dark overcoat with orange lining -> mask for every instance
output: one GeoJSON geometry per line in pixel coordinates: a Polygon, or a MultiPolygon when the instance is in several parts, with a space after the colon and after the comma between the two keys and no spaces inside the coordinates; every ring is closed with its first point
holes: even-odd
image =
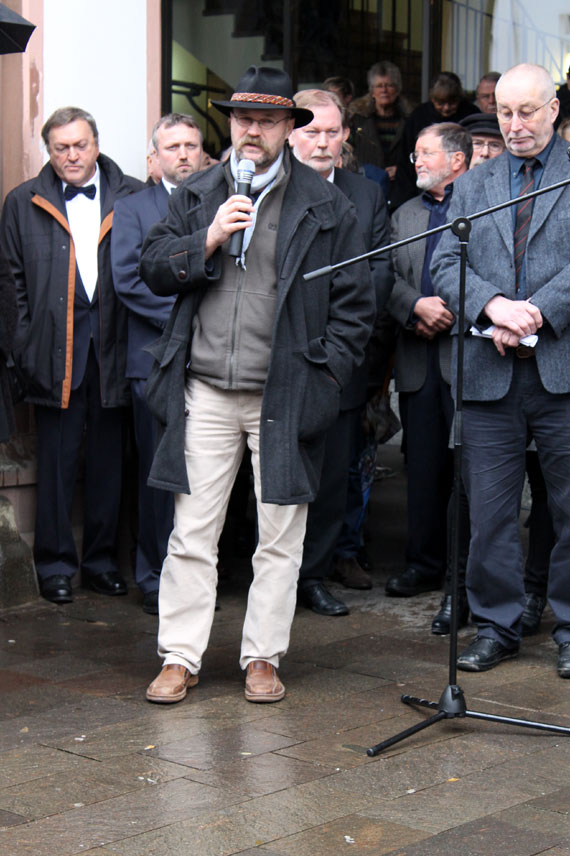
{"type": "MultiPolygon", "coordinates": [[[[14,347],[14,356],[28,384],[27,402],[49,406],[67,408],[70,396],[74,353],[74,308],[77,271],[75,252],[62,193],[62,183],[48,162],[36,177],[20,185],[8,194],[4,204],[0,229],[0,242],[16,280],[18,300],[18,325],[14,347]]],[[[127,310],[116,297],[111,276],[110,242],[114,201],[142,188],[142,182],[125,175],[110,158],[100,154],[98,160],[104,189],[98,250],[98,268],[97,297],[99,317],[98,358],[101,382],[101,400],[104,408],[129,404],[129,385],[125,377],[127,338],[127,310]]]]}

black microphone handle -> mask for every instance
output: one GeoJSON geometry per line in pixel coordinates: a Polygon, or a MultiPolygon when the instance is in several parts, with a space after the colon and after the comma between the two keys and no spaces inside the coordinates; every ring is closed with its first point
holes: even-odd
{"type": "MultiPolygon", "coordinates": [[[[230,239],[228,252],[230,256],[238,258],[241,257],[245,230],[240,230],[233,233],[230,239]]],[[[251,186],[251,181],[238,181],[236,193],[238,195],[250,196],[251,186]]]]}

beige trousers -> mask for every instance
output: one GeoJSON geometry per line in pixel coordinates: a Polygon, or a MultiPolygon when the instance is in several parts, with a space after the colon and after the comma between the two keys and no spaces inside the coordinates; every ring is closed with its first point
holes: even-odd
{"type": "Polygon", "coordinates": [[[243,670],[252,660],[263,659],[278,667],[280,657],[286,653],[295,609],[297,580],[302,555],[308,505],[278,505],[262,503],[259,458],[259,436],[261,393],[220,390],[191,377],[186,388],[187,420],[185,438],[185,452],[191,495],[176,494],[174,524],[160,580],[158,652],[165,664],[182,664],[195,674],[199,671],[213,621],[216,597],[218,545],[233,484],[247,443],[251,451],[257,507],[259,541],[252,560],[253,572],[242,635],[240,665],[243,670]]]}

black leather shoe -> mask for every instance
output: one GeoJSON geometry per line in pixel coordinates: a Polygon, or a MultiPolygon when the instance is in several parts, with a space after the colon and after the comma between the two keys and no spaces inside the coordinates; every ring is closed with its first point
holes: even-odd
{"type": "Polygon", "coordinates": [[[522,618],[521,631],[523,636],[530,636],[538,633],[540,626],[542,614],[546,605],[546,598],[535,594],[525,594],[525,606],[522,618]]]}
{"type": "Polygon", "coordinates": [[[301,604],[318,614],[328,616],[340,616],[349,614],[349,609],[344,603],[333,596],[322,583],[316,583],[314,584],[300,588],[298,592],[298,599],[301,604]]]}
{"type": "Polygon", "coordinates": [[[457,660],[457,667],[462,670],[467,671],[474,671],[478,672],[492,669],[502,661],[508,659],[515,658],[518,654],[518,648],[509,648],[492,638],[488,637],[476,636],[472,643],[459,656],[457,660]]]}
{"type": "MultiPolygon", "coordinates": [[[[439,611],[433,619],[431,627],[431,633],[435,635],[447,635],[450,633],[451,621],[451,595],[444,595],[441,602],[439,611]]],[[[469,608],[465,597],[459,597],[458,602],[458,629],[464,626],[468,623],[469,608]]]]}
{"type": "Polygon", "coordinates": [[[157,615],[159,611],[158,606],[158,590],[154,590],[143,594],[143,611],[148,614],[157,615]]]}
{"type": "Polygon", "coordinates": [[[559,652],[557,664],[557,669],[559,677],[564,678],[570,678],[570,642],[564,642],[559,645],[559,652]]]}
{"type": "Polygon", "coordinates": [[[82,575],[82,587],[93,590],[98,593],[110,596],[123,595],[127,595],[127,586],[125,582],[118,572],[114,571],[109,571],[104,573],[96,575],[82,575]]]}
{"type": "Polygon", "coordinates": [[[69,603],[73,601],[71,579],[67,575],[58,574],[43,579],[39,578],[39,586],[41,595],[46,599],[55,603],[69,603]]]}
{"type": "Polygon", "coordinates": [[[416,569],[410,567],[400,574],[390,577],[387,581],[385,587],[386,594],[390,596],[403,597],[411,597],[421,593],[437,590],[441,587],[439,579],[427,577],[416,569]]]}

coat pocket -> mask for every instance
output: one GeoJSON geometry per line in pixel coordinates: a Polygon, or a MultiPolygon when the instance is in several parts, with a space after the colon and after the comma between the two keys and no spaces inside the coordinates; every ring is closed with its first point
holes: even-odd
{"type": "Polygon", "coordinates": [[[341,387],[320,362],[314,363],[308,357],[304,356],[305,372],[305,384],[298,436],[300,441],[306,443],[320,439],[324,433],[337,418],[340,404],[341,387]]]}
{"type": "Polygon", "coordinates": [[[184,386],[184,356],[186,345],[186,341],[171,337],[165,340],[160,339],[150,345],[147,349],[155,358],[146,384],[145,395],[150,410],[162,425],[166,425],[169,408],[169,404],[172,400],[172,391],[177,383],[182,390],[184,386]]]}

